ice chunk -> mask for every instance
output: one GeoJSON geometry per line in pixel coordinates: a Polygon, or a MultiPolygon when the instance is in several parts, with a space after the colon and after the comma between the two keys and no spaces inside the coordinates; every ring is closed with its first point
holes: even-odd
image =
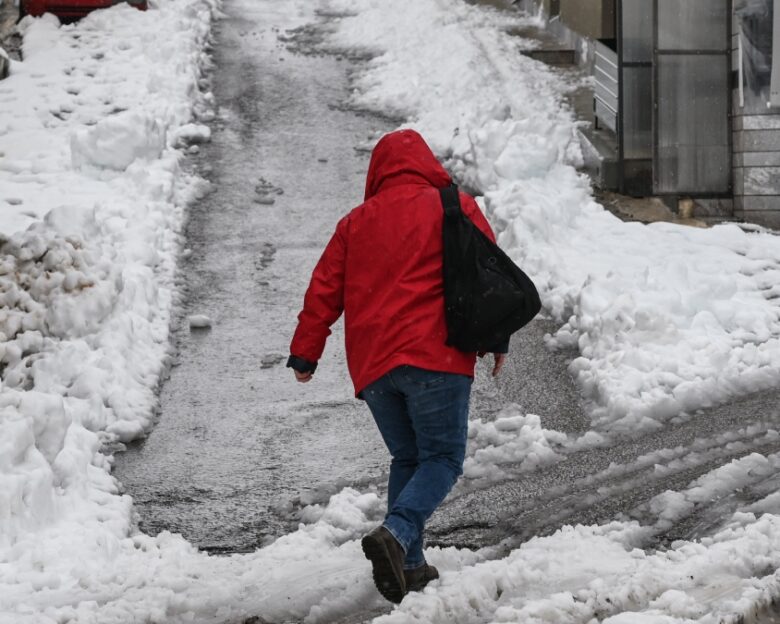
{"type": "Polygon", "coordinates": [[[189,123],[176,130],[173,135],[173,144],[185,144],[190,145],[209,141],[211,137],[211,129],[207,126],[201,124],[189,123]]]}
{"type": "Polygon", "coordinates": [[[211,328],[212,324],[212,320],[208,316],[199,314],[188,316],[188,322],[191,329],[204,329],[211,328]]]}

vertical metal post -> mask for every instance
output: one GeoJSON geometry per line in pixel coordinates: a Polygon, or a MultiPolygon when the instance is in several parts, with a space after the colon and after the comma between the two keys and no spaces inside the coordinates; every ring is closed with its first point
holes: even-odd
{"type": "MultiPolygon", "coordinates": [[[[731,74],[732,52],[731,48],[732,34],[732,30],[734,22],[734,4],[733,0],[727,0],[726,40],[729,44],[726,46],[727,54],[727,59],[726,68],[727,74],[726,83],[728,91],[728,97],[727,101],[728,111],[727,129],[728,145],[728,165],[729,169],[727,194],[732,197],[732,205],[733,207],[734,176],[734,143],[733,138],[734,114],[733,91],[731,80],[731,74]]],[[[740,34],[740,46],[741,44],[741,32],[740,34]]]]}
{"type": "Polygon", "coordinates": [[[780,0],[774,0],[773,33],[772,65],[771,74],[770,99],[769,105],[774,107],[780,106],[780,0]]]}
{"type": "Polygon", "coordinates": [[[617,120],[616,127],[618,154],[617,172],[618,176],[618,189],[620,193],[625,194],[626,190],[625,186],[624,143],[624,125],[623,121],[624,111],[624,97],[623,93],[624,89],[623,62],[623,0],[618,0],[615,13],[616,15],[616,24],[615,33],[617,46],[618,74],[618,87],[617,120]]]}
{"type": "MultiPolygon", "coordinates": [[[[743,108],[745,104],[744,93],[744,64],[743,43],[742,28],[740,23],[737,34],[738,42],[738,90],[739,104],[740,108],[743,108]]],[[[732,22],[734,18],[732,14],[732,22]]]]}
{"type": "Polygon", "coordinates": [[[658,0],[653,0],[653,17],[652,21],[653,35],[653,40],[651,93],[653,109],[652,114],[652,158],[653,192],[655,193],[658,187],[658,160],[659,156],[658,147],[659,140],[658,127],[658,100],[659,96],[658,89],[658,47],[659,43],[658,30],[659,26],[658,13],[658,0]]]}

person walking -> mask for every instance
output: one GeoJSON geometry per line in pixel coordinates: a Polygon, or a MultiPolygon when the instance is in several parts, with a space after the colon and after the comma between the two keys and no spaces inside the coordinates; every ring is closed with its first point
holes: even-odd
{"type": "MultiPolygon", "coordinates": [[[[383,524],[362,538],[363,553],[371,561],[376,588],[387,599],[398,604],[408,591],[419,591],[439,573],[425,561],[423,550],[424,524],[448,494],[462,472],[466,450],[469,401],[477,353],[465,353],[447,344],[442,268],[442,234],[443,210],[439,190],[453,182],[420,134],[408,129],[387,133],[373,149],[367,175],[364,202],[341,219],[314,270],[291,344],[288,363],[299,383],[311,381],[333,323],[344,313],[347,363],[357,397],[366,402],[392,458],[389,471],[387,512],[383,524]]],[[[493,231],[473,198],[460,192],[462,210],[482,232],[495,242],[493,231]]],[[[506,357],[508,343],[494,347],[493,376],[500,372],[506,357]]]]}

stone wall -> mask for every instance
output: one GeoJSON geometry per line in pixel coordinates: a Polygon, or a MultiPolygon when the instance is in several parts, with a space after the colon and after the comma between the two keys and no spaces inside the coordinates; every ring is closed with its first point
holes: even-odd
{"type": "Polygon", "coordinates": [[[735,106],[733,120],[734,153],[733,157],[734,173],[734,197],[735,217],[780,229],[780,110],[768,109],[764,114],[745,113],[735,106]]]}

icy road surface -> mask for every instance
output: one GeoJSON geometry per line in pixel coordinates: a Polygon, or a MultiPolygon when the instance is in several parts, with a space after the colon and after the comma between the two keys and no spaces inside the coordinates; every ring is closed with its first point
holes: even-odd
{"type": "Polygon", "coordinates": [[[312,270],[340,217],[362,199],[368,153],[358,149],[378,133],[391,127],[385,119],[340,109],[346,95],[348,61],[291,53],[278,37],[289,25],[289,10],[274,14],[274,3],[228,3],[228,16],[216,24],[214,90],[220,107],[211,143],[203,145],[197,158],[200,171],[213,183],[213,191],[191,210],[186,236],[191,253],[183,262],[182,278],[187,290],[175,337],[178,356],[161,396],[161,419],[149,437],[118,456],[115,473],[135,499],[144,531],[156,533],[165,528],[180,533],[202,548],[217,551],[252,551],[268,536],[278,536],[294,526],[293,505],[325,499],[347,484],[365,485],[379,481],[385,464],[384,447],[364,406],[353,397],[345,365],[341,323],[336,327],[313,383],[294,383],[292,372],[284,367],[302,296],[312,270]],[[203,313],[213,321],[210,329],[190,329],[186,317],[203,313]]]}

